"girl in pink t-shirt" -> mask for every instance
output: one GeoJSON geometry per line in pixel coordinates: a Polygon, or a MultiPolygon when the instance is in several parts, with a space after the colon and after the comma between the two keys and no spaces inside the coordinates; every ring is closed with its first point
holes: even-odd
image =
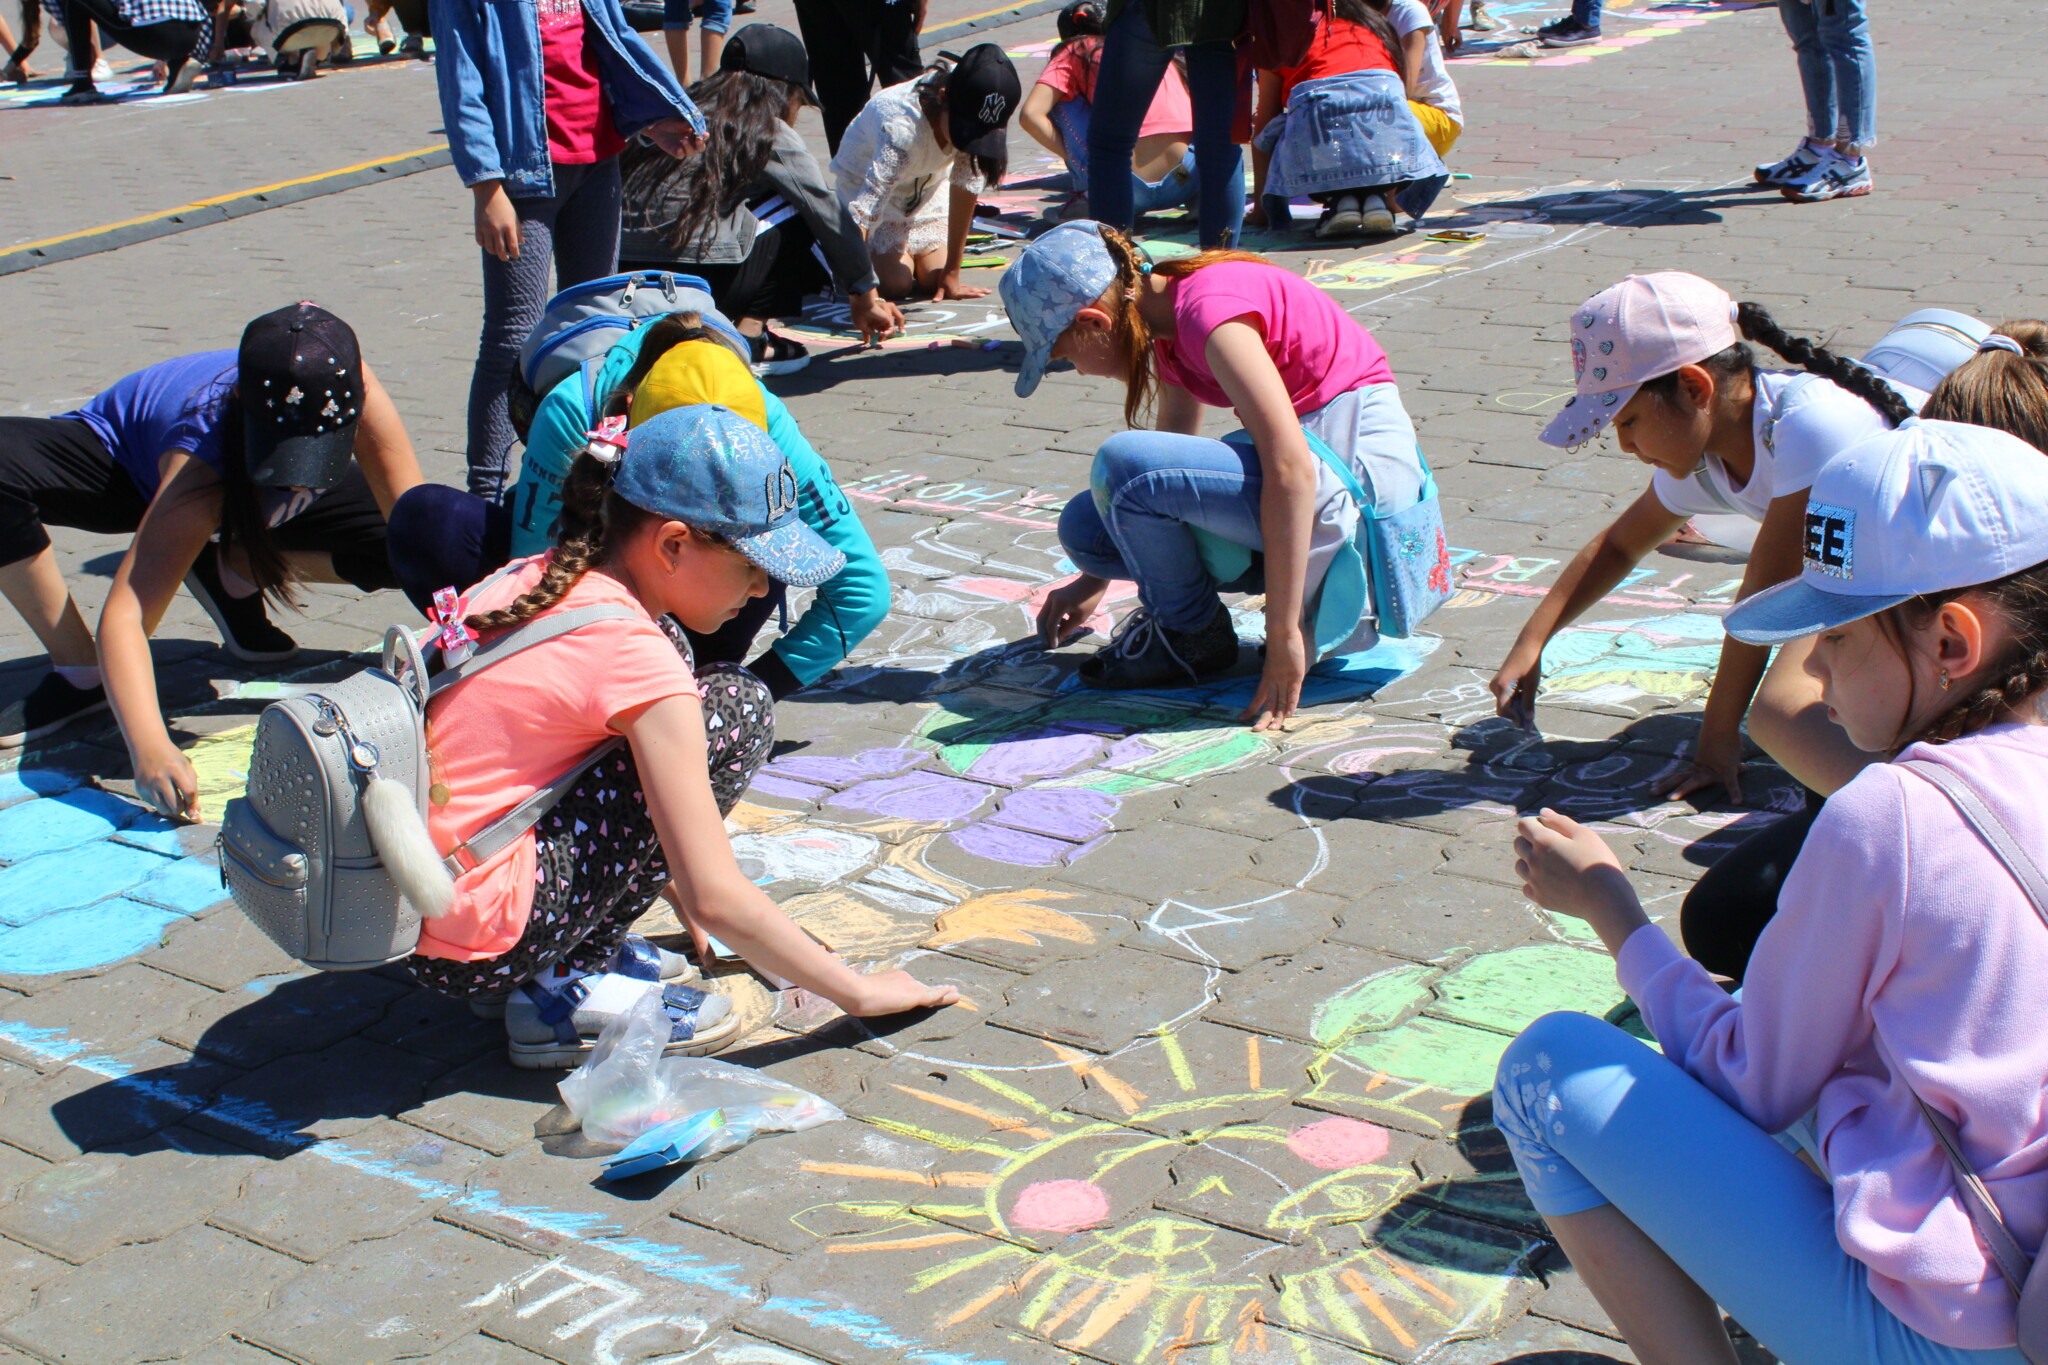
{"type": "MultiPolygon", "coordinates": [[[[1072,0],[1058,16],[1060,41],[1018,112],[1018,126],[1066,163],[1076,201],[1084,203],[1088,188],[1087,139],[1103,41],[1101,5],[1095,0],[1072,0]]],[[[1193,111],[1180,61],[1169,63],[1140,128],[1131,167],[1134,208],[1138,214],[1193,203],[1198,187],[1192,148],[1193,111]]]]}
{"type": "Polygon", "coordinates": [[[1276,728],[1293,713],[1314,657],[1366,649],[1378,638],[1368,604],[1335,615],[1354,585],[1322,602],[1332,566],[1352,563],[1338,551],[1363,537],[1363,514],[1405,511],[1423,496],[1427,477],[1386,356],[1371,335],[1322,291],[1262,256],[1216,249],[1154,266],[1126,236],[1100,223],[1081,221],[1058,227],[1033,242],[999,284],[1008,316],[1027,346],[1016,392],[1032,393],[1053,358],[1126,383],[1126,418],[1134,428],[1157,390],[1159,428],[1114,435],[1097,454],[1089,492],[1075,498],[1061,515],[1060,540],[1081,576],[1051,591],[1037,620],[1044,641],[1055,648],[1088,626],[1113,579],[1134,579],[1143,606],[1079,672],[1084,682],[1109,689],[1172,686],[1212,677],[1236,666],[1239,641],[1219,590],[1265,593],[1265,663],[1245,717],[1276,728]],[[1228,441],[1200,437],[1204,405],[1232,409],[1247,439],[1228,441]],[[1332,459],[1319,458],[1304,432],[1320,437],[1332,459]],[[1373,506],[1361,509],[1349,483],[1357,483],[1373,506]]]}
{"type": "Polygon", "coordinates": [[[773,745],[773,696],[740,665],[715,663],[693,673],[682,628],[711,634],[777,580],[796,586],[820,584],[845,563],[797,514],[794,476],[779,447],[727,408],[702,405],[667,411],[637,426],[622,455],[579,454],[566,479],[556,547],[476,589],[465,620],[486,647],[508,629],[568,611],[595,609],[594,618],[437,694],[426,718],[432,780],[428,825],[437,849],[463,867],[449,911],[425,922],[410,970],[423,985],[504,1011],[511,1063],[527,1067],[577,1066],[610,1019],[657,991],[671,1020],[670,1052],[710,1052],[734,1040],[741,1025],[726,999],[683,984],[688,964],[627,932],[665,891],[698,933],[721,939],[757,969],[815,992],[857,1016],[952,1004],[953,988],[928,988],[901,971],[859,975],[789,920],[739,868],[722,822],[773,745]],[[494,853],[468,855],[469,843],[579,764],[584,773],[531,830],[494,853]]]}

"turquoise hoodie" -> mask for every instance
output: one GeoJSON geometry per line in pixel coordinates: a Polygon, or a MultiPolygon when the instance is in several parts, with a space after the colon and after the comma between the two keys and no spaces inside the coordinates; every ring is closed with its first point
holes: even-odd
{"type": "MultiPolygon", "coordinates": [[[[782,401],[763,389],[770,436],[788,458],[799,482],[799,510],[804,522],[846,555],[846,567],[817,590],[810,606],[771,649],[801,686],[811,685],[838,664],[883,620],[891,600],[886,573],[871,539],[825,461],[815,451],[782,401]]],[[[562,380],[544,397],[531,424],[518,478],[508,501],[513,515],[511,553],[515,558],[538,553],[551,547],[563,480],[595,422],[584,376],[580,371],[562,380]]],[[[600,404],[632,369],[647,332],[644,324],[612,347],[596,369],[594,387],[600,404]]]]}

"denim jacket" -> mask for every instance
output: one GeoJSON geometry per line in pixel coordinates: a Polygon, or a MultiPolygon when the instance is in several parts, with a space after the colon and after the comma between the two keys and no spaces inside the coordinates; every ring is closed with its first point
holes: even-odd
{"type": "MultiPolygon", "coordinates": [[[[454,165],[466,186],[502,178],[511,197],[546,197],[554,192],[544,107],[542,50],[535,0],[429,0],[439,95],[454,165]]],[[[584,0],[594,30],[600,80],[619,134],[628,138],[661,119],[682,117],[701,134],[705,120],[668,70],[631,28],[618,0],[584,0]]]]}

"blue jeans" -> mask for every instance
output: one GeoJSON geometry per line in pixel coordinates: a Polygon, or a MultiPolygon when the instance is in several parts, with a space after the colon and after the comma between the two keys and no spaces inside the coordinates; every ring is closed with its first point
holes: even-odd
{"type": "Polygon", "coordinates": [[[1614,1027],[1585,1014],[1557,1013],[1540,1018],[1509,1045],[1500,1062],[1493,1111],[1535,1206],[1549,1218],[1612,1204],[1666,1251],[1707,1294],[1782,1360],[1815,1365],[2023,1365],[2017,1349],[1972,1351],[1938,1345],[1903,1324],[1871,1294],[1867,1268],[1844,1250],[1835,1234],[1832,1190],[1784,1147],[1667,1058],[1614,1027]]]}
{"type": "Polygon", "coordinates": [[[1246,576],[1226,585],[1215,582],[1203,565],[1194,531],[1198,527],[1224,540],[1256,550],[1262,546],[1260,511],[1261,469],[1256,451],[1214,439],[1151,431],[1129,431],[1105,441],[1096,458],[1094,489],[1074,496],[1062,513],[1058,529],[1062,546],[1078,570],[1100,578],[1134,580],[1144,607],[1162,626],[1179,631],[1197,631],[1214,615],[1218,590],[1255,591],[1258,560],[1246,576]]]}
{"type": "MultiPolygon", "coordinates": [[[[1197,201],[1200,245],[1207,247],[1236,243],[1245,210],[1245,185],[1241,149],[1232,137],[1237,81],[1236,51],[1230,42],[1189,44],[1185,57],[1194,117],[1193,146],[1199,186],[1197,201]]],[[[1140,4],[1127,4],[1108,31],[1100,54],[1093,116],[1086,143],[1090,165],[1130,167],[1140,128],[1172,55],[1156,42],[1140,4]]],[[[1088,193],[1092,217],[1127,232],[1133,224],[1135,208],[1130,175],[1097,175],[1088,193]]]]}
{"type": "MultiPolygon", "coordinates": [[[[1192,146],[1184,156],[1181,165],[1156,182],[1146,182],[1133,171],[1131,175],[1134,214],[1139,215],[1188,203],[1195,199],[1200,185],[1192,146]]],[[[1075,192],[1088,194],[1088,136],[1092,120],[1090,102],[1079,97],[1063,100],[1054,106],[1052,121],[1059,130],[1066,153],[1066,164],[1075,192]]]]}
{"type": "Polygon", "coordinates": [[[1808,112],[1810,138],[1831,141],[1843,136],[1862,149],[1876,140],[1876,67],[1864,0],[1779,0],[1780,18],[1794,48],[1808,112]]]}
{"type": "Polygon", "coordinates": [[[1602,0],[1572,0],[1571,17],[1578,24],[1586,28],[1597,30],[1601,27],[1602,0]]]}

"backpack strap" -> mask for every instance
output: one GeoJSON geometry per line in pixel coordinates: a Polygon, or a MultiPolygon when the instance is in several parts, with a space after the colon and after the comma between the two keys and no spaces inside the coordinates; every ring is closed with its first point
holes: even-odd
{"type": "Polygon", "coordinates": [[[599,603],[548,614],[514,630],[476,651],[465,662],[444,669],[431,680],[429,695],[433,697],[499,663],[535,646],[599,621],[619,619],[642,620],[642,614],[624,605],[599,603]]]}
{"type": "Polygon", "coordinates": [[[594,428],[601,419],[597,378],[605,358],[606,353],[586,359],[581,368],[588,419],[594,428]]]}
{"type": "Polygon", "coordinates": [[[565,796],[586,771],[625,744],[624,738],[614,738],[539,789],[508,813],[453,849],[443,861],[451,875],[459,877],[492,857],[523,835],[565,796]]]}
{"type": "MultiPolygon", "coordinates": [[[[2022,1294],[2033,1264],[2014,1238],[1987,1187],[1965,1158],[1956,1125],[1913,1092],[1916,1102],[1952,1166],[1959,1197],[1976,1230],[2016,1297],[2022,1294]]],[[[2044,923],[2048,925],[2048,879],[2003,821],[1982,800],[1968,782],[1946,766],[1915,759],[1901,764],[1943,792],[1973,830],[1985,841],[2023,891],[2044,923]]]]}

